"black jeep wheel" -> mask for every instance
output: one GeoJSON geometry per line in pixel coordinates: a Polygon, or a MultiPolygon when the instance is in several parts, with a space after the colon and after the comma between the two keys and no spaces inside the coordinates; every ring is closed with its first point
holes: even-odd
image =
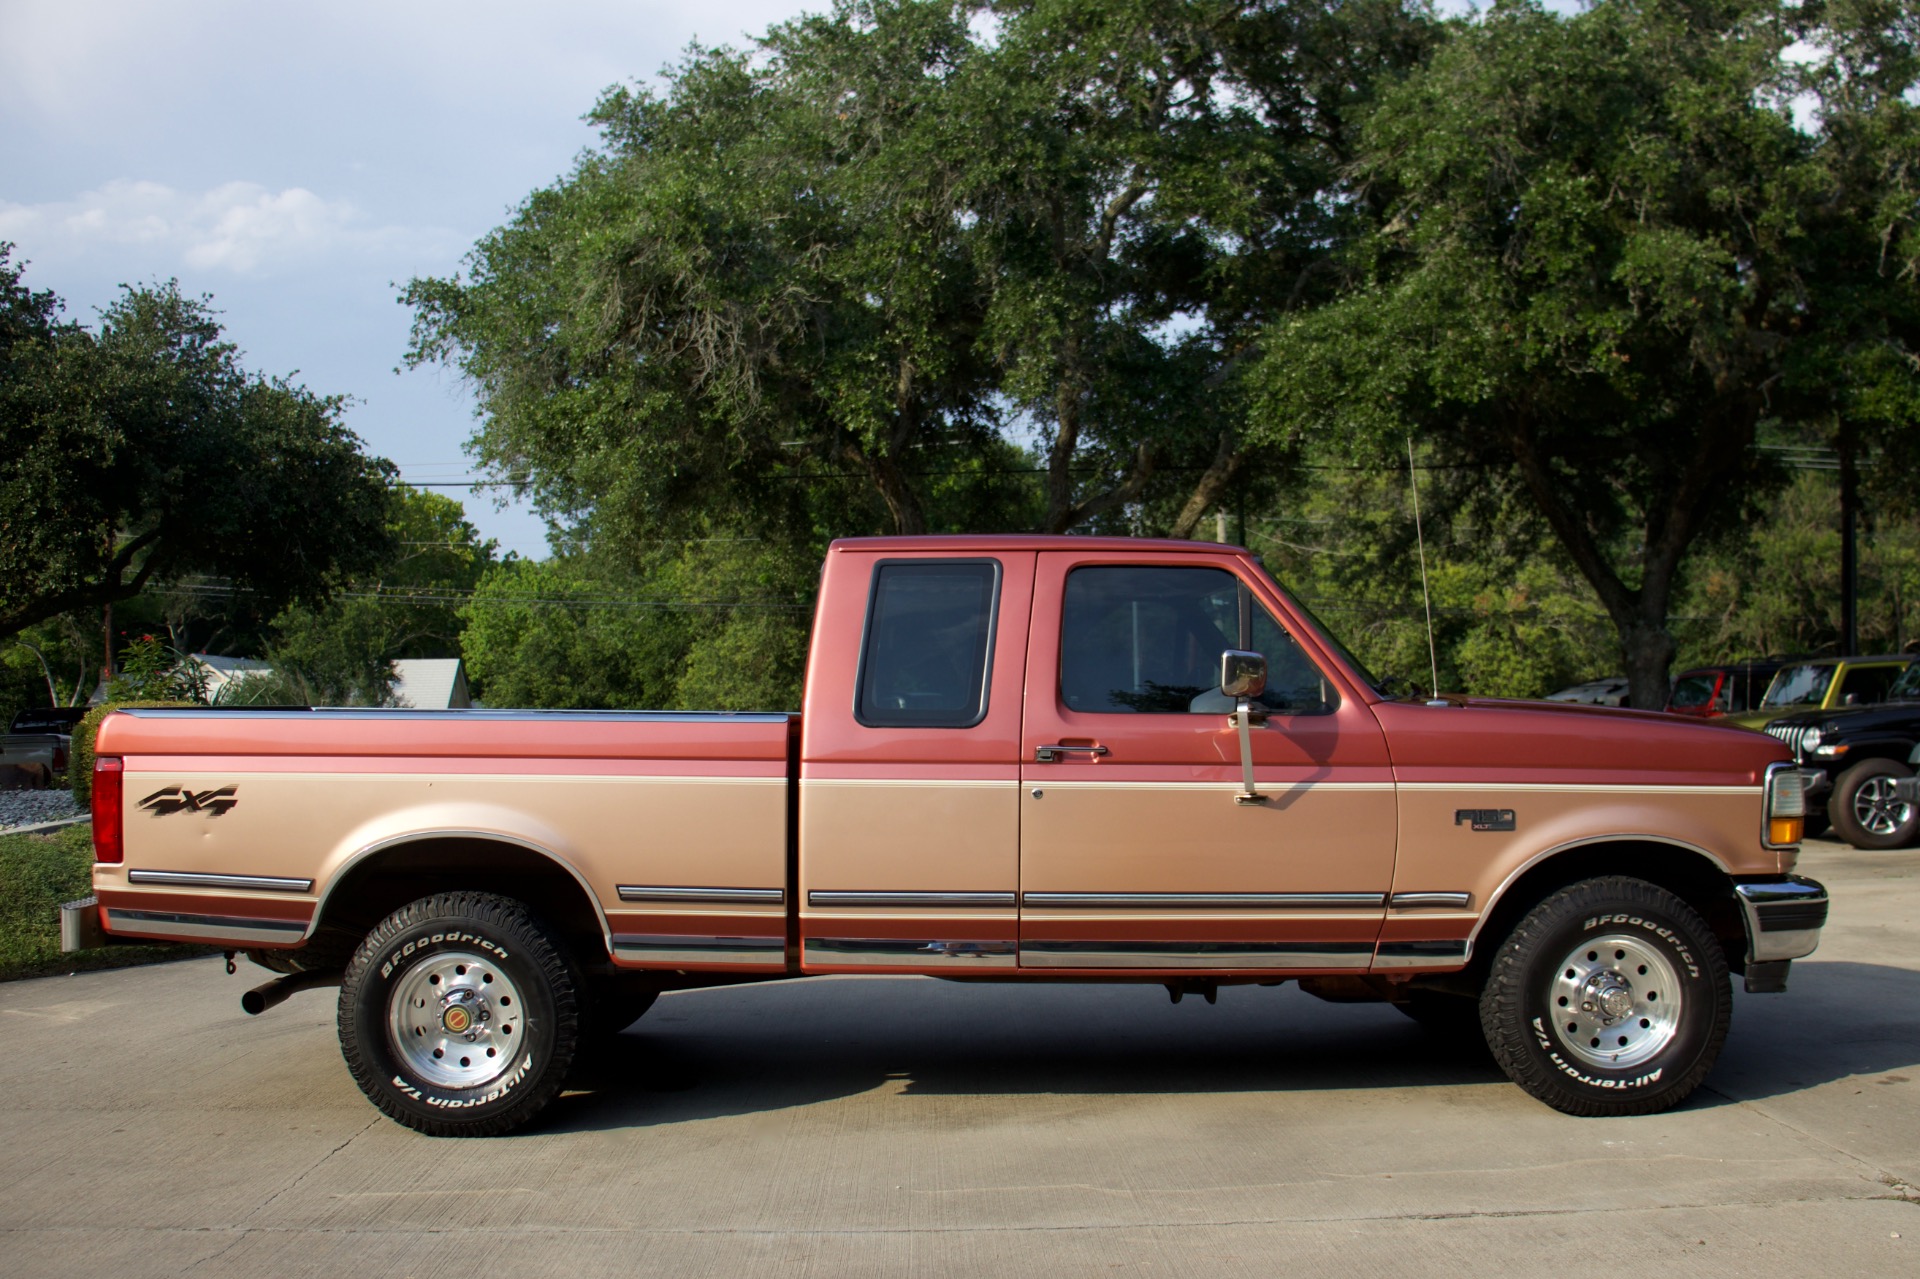
{"type": "Polygon", "coordinates": [[[1492,1054],[1505,1072],[1528,1093],[1562,1112],[1589,1117],[1663,1112],[1685,1099],[1713,1067],[1728,1030],[1731,1002],[1728,969],[1719,942],[1698,914],[1672,893],[1642,880],[1608,877],[1579,882],[1548,897],[1517,925],[1496,954],[1479,1009],[1492,1054]]]}
{"type": "Polygon", "coordinates": [[[1849,768],[1837,778],[1826,809],[1835,832],[1855,848],[1877,850],[1905,847],[1920,834],[1920,807],[1902,800],[1896,793],[1893,782],[1914,775],[1905,764],[1889,759],[1867,759],[1849,768]]]}
{"type": "Polygon", "coordinates": [[[487,893],[449,892],[422,898],[393,913],[362,941],[343,977],[337,1019],[342,1052],[356,1082],[379,1109],[408,1127],[436,1136],[496,1136],[524,1126],[557,1095],[572,1064],[579,1032],[578,975],[554,933],[516,900],[487,893]]]}

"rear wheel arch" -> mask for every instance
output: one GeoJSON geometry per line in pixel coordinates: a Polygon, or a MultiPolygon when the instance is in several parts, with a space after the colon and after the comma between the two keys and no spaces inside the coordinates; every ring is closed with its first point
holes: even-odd
{"type": "Polygon", "coordinates": [[[400,837],[375,844],[354,854],[323,888],[308,934],[308,947],[317,963],[301,966],[341,966],[368,932],[399,907],[431,894],[452,891],[494,893],[523,903],[552,925],[585,969],[603,966],[611,955],[611,930],[604,909],[584,877],[564,857],[531,842],[490,833],[443,832],[400,837]],[[338,951],[339,965],[330,963],[338,951]]]}

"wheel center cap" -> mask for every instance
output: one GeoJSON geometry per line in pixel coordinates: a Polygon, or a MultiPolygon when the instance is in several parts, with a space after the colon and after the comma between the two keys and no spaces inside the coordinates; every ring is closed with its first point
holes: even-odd
{"type": "Polygon", "coordinates": [[[1632,991],[1623,984],[1615,982],[1603,985],[1597,993],[1597,1000],[1600,1010],[1608,1020],[1616,1020],[1626,1016],[1633,1010],[1634,1002],[1632,991]]]}
{"type": "Polygon", "coordinates": [[[440,1020],[444,1030],[451,1034],[463,1035],[473,1030],[477,1020],[475,1010],[469,1006],[470,997],[454,996],[443,1010],[440,1020]]]}

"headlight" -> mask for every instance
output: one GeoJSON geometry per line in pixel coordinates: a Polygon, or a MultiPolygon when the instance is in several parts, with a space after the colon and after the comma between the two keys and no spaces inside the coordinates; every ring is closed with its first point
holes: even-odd
{"type": "Polygon", "coordinates": [[[1778,767],[1769,774],[1767,788],[1768,816],[1772,818],[1793,817],[1804,817],[1806,812],[1804,775],[1798,770],[1788,767],[1778,767]]]}
{"type": "Polygon", "coordinates": [[[1822,730],[1817,727],[1804,730],[1801,744],[1805,750],[1813,750],[1819,746],[1823,738],[1822,730]]]}
{"type": "Polygon", "coordinates": [[[1766,777],[1764,843],[1768,848],[1786,848],[1799,844],[1803,836],[1806,807],[1804,775],[1791,765],[1776,764],[1769,767],[1766,777]]]}

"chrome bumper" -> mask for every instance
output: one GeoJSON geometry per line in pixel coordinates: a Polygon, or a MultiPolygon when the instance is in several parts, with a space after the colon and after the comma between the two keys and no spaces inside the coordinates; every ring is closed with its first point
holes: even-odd
{"type": "Polygon", "coordinates": [[[59,907],[61,938],[61,952],[66,953],[108,945],[108,938],[100,922],[97,897],[89,897],[65,903],[59,907]]]}
{"type": "Polygon", "coordinates": [[[1779,880],[1736,884],[1734,892],[1742,907],[1748,941],[1747,963],[1751,964],[1793,960],[1813,953],[1829,912],[1829,896],[1821,883],[1799,876],[1789,876],[1779,880]]]}

